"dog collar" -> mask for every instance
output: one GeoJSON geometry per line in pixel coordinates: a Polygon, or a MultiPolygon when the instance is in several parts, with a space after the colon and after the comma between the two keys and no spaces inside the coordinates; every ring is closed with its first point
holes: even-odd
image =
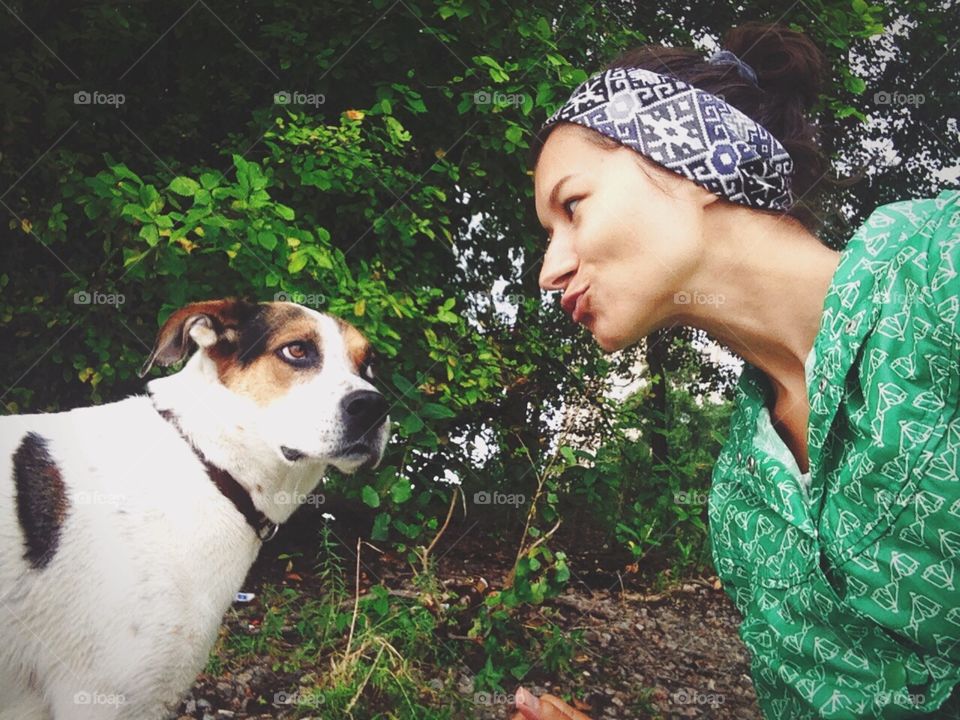
{"type": "Polygon", "coordinates": [[[279,523],[274,522],[256,508],[250,495],[236,479],[228,472],[210,462],[201,451],[186,435],[180,425],[176,415],[168,409],[161,410],[152,403],[157,413],[173,426],[189,446],[204,466],[208,475],[223,495],[228,498],[243,516],[262,542],[267,542],[275,537],[279,528],[279,523]]]}

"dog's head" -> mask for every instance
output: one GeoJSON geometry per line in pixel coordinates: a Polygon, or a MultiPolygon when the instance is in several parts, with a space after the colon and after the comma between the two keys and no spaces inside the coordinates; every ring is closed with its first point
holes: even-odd
{"type": "Polygon", "coordinates": [[[289,302],[252,303],[235,298],[192,303],[174,312],[162,326],[151,354],[139,373],[143,378],[154,364],[169,366],[182,360],[195,349],[203,356],[195,361],[203,377],[250,401],[244,405],[255,410],[257,431],[288,464],[313,463],[331,464],[345,472],[380,464],[389,433],[388,402],[374,387],[375,357],[369,342],[353,326],[338,318],[289,302]]]}

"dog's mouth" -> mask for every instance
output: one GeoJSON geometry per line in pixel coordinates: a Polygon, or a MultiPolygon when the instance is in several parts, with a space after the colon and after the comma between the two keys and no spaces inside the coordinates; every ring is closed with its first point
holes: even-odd
{"type": "MultiPolygon", "coordinates": [[[[354,442],[337,451],[333,456],[337,458],[351,459],[363,456],[371,456],[375,454],[373,449],[368,443],[362,442],[354,442]]],[[[301,460],[308,455],[300,450],[281,445],[280,449],[282,454],[286,460],[292,463],[301,460]]]]}
{"type": "Polygon", "coordinates": [[[286,446],[281,446],[281,452],[286,460],[290,462],[295,462],[305,457],[305,453],[295,449],[290,448],[286,446]]]}
{"type": "Polygon", "coordinates": [[[361,470],[368,470],[378,466],[382,458],[382,454],[374,443],[359,441],[344,446],[336,454],[333,464],[343,472],[352,473],[361,470]]]}
{"type": "Polygon", "coordinates": [[[338,453],[337,456],[342,457],[349,457],[359,455],[367,455],[372,453],[373,449],[367,443],[361,442],[356,442],[349,445],[338,453]]]}

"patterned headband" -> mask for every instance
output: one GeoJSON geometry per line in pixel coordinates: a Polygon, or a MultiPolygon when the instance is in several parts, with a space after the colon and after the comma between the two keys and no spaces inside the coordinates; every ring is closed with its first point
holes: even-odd
{"type": "Polygon", "coordinates": [[[544,124],[544,128],[562,121],[575,123],[594,130],[629,147],[666,168],[684,176],[727,200],[754,208],[786,211],[794,204],[790,184],[793,163],[788,153],[774,136],[746,115],[717,96],[694,87],[673,77],[638,68],[615,68],[598,73],[580,85],[566,102],[544,124]]]}

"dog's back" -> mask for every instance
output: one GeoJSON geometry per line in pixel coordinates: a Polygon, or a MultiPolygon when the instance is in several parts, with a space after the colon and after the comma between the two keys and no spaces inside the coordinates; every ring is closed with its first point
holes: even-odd
{"type": "Polygon", "coordinates": [[[0,455],[4,480],[0,485],[0,609],[0,720],[42,717],[40,696],[56,718],[155,717],[136,707],[142,697],[154,709],[158,697],[174,701],[202,667],[219,622],[256,551],[236,561],[227,549],[251,545],[225,500],[209,480],[196,457],[170,424],[160,417],[145,396],[64,413],[0,417],[0,455]],[[225,563],[213,572],[210,563],[225,563]]]}

